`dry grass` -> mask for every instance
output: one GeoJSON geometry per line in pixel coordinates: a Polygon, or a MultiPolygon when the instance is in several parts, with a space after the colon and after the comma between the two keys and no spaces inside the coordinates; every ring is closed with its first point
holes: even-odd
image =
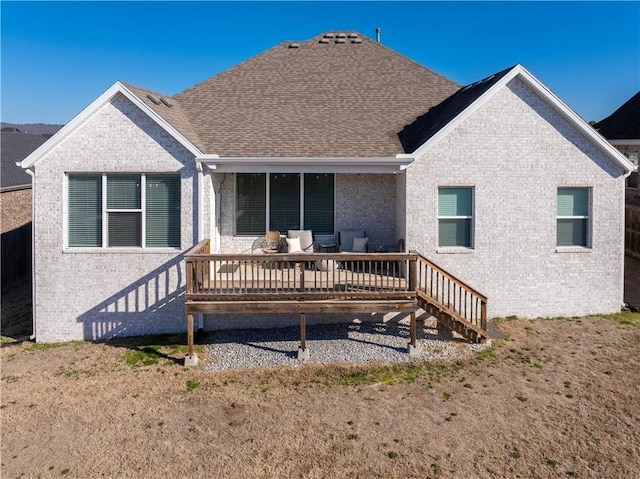
{"type": "Polygon", "coordinates": [[[529,477],[632,478],[640,468],[640,379],[640,314],[629,313],[605,318],[501,321],[501,328],[509,337],[472,359],[460,363],[365,367],[342,365],[247,370],[219,373],[183,368],[179,363],[184,354],[182,337],[131,339],[107,344],[75,343],[43,346],[27,342],[2,345],[2,477],[208,477],[401,478],[529,477]]]}

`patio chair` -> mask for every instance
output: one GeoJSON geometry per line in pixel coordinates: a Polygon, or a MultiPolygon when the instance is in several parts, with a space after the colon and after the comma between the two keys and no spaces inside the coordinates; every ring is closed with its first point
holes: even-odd
{"type": "Polygon", "coordinates": [[[281,253],[281,235],[279,231],[275,230],[269,230],[264,236],[265,246],[261,248],[264,253],[281,253]]]}
{"type": "Polygon", "coordinates": [[[287,244],[289,253],[314,253],[314,245],[313,234],[311,230],[289,230],[287,234],[287,244]]]}
{"type": "Polygon", "coordinates": [[[339,252],[368,252],[368,239],[364,230],[343,230],[338,233],[339,252]]]}

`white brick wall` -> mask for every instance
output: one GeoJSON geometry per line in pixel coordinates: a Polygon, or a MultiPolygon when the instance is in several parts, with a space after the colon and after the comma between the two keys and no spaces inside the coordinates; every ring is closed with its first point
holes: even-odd
{"type": "Polygon", "coordinates": [[[48,155],[36,164],[35,205],[35,237],[36,335],[39,342],[81,339],[104,339],[115,336],[186,331],[183,295],[185,282],[184,266],[179,250],[64,249],[65,221],[65,173],[73,172],[180,172],[182,179],[182,250],[186,249],[194,243],[196,218],[194,183],[196,177],[192,155],[121,95],[99,110],[48,155]]]}
{"type": "MultiPolygon", "coordinates": [[[[617,311],[622,301],[623,219],[623,179],[619,168],[518,79],[513,81],[400,175],[344,174],[336,176],[336,231],[353,227],[367,230],[372,246],[394,244],[397,238],[406,237],[408,249],[417,249],[488,296],[489,316],[517,315],[523,317],[589,314],[617,311]],[[475,250],[466,254],[449,254],[437,248],[437,186],[472,185],[475,192],[475,250]],[[593,189],[592,214],[593,247],[587,252],[556,252],[556,194],[558,186],[585,186],[593,189]]],[[[179,252],[172,250],[73,250],[64,248],[65,216],[64,175],[69,172],[180,172],[182,177],[182,251],[195,244],[197,232],[197,178],[192,155],[124,98],[118,97],[98,111],[36,166],[36,183],[34,188],[36,245],[36,333],[38,341],[101,339],[117,336],[184,331],[184,265],[179,252]]],[[[228,173],[221,178],[221,252],[250,252],[255,238],[233,237],[234,176],[228,173]]],[[[203,175],[203,237],[211,236],[211,177],[203,175]]],[[[230,327],[230,317],[208,319],[207,327],[230,327]]],[[[238,327],[265,322],[242,319],[238,327]]],[[[281,319],[283,323],[297,322],[297,315],[281,319]]]]}
{"type": "Polygon", "coordinates": [[[488,312],[490,317],[513,315],[525,317],[569,316],[618,311],[622,302],[623,286],[623,179],[617,166],[519,79],[515,79],[407,169],[407,233],[408,247],[422,252],[429,258],[489,297],[488,312]],[[475,189],[475,249],[467,254],[448,254],[437,248],[437,186],[470,185],[475,189]],[[556,196],[558,186],[582,186],[592,188],[592,248],[586,252],[556,253],[556,196]]]}

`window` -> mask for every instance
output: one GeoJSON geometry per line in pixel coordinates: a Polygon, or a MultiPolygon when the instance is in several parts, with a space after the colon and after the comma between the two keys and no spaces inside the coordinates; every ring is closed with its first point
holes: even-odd
{"type": "Polygon", "coordinates": [[[590,188],[578,188],[572,187],[570,188],[560,187],[557,193],[557,246],[578,246],[587,247],[589,240],[589,232],[590,224],[589,220],[590,200],[590,188]]]}
{"type": "Polygon", "coordinates": [[[68,227],[67,242],[69,247],[180,247],[180,176],[176,174],[68,174],[68,227]]]}
{"type": "Polygon", "coordinates": [[[440,187],[438,190],[438,213],[439,235],[439,247],[461,247],[472,248],[473,202],[473,188],[469,187],[440,187]]]}
{"type": "Polygon", "coordinates": [[[638,168],[638,153],[628,154],[628,157],[635,166],[637,171],[632,172],[628,178],[627,176],[627,182],[626,186],[629,188],[633,188],[637,189],[640,187],[638,177],[639,174],[637,170],[638,168]]]}
{"type": "Polygon", "coordinates": [[[291,229],[308,229],[319,235],[334,235],[334,175],[321,173],[273,173],[269,174],[259,173],[237,173],[236,178],[235,213],[236,235],[260,235],[269,230],[287,231],[291,229]]]}

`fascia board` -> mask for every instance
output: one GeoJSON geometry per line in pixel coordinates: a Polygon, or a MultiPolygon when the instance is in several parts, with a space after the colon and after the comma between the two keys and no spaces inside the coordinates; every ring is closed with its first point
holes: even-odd
{"type": "Polygon", "coordinates": [[[182,135],[143,102],[119,81],[115,83],[44,143],[22,161],[17,164],[24,169],[31,168],[65,139],[89,118],[107,103],[111,101],[117,94],[122,94],[139,108],[161,127],[166,131],[195,156],[201,155],[200,151],[182,135]]]}
{"type": "Polygon", "coordinates": [[[519,74],[522,80],[530,86],[549,102],[553,108],[601,149],[601,151],[609,156],[622,167],[626,175],[630,174],[634,169],[634,165],[620,152],[616,148],[570,108],[543,84],[523,67],[518,64],[520,70],[519,74]]]}
{"type": "Polygon", "coordinates": [[[579,116],[522,66],[518,64],[508,73],[426,142],[410,155],[418,159],[439,141],[446,136],[463,121],[471,115],[501,89],[517,76],[519,77],[547,101],[552,107],[590,139],[605,153],[621,166],[627,175],[633,170],[634,166],[624,155],[617,150],[579,116]]]}
{"type": "Polygon", "coordinates": [[[640,145],[640,139],[609,139],[611,140],[607,140],[610,144],[615,145],[622,145],[620,146],[627,145],[631,146],[636,145],[640,145]]]}
{"type": "Polygon", "coordinates": [[[381,158],[370,158],[308,157],[304,158],[286,157],[221,157],[217,155],[203,155],[196,158],[196,162],[203,163],[213,170],[220,173],[245,172],[265,173],[272,172],[292,173],[299,172],[330,173],[396,173],[405,169],[412,162],[414,158],[399,158],[395,157],[381,158]]]}

